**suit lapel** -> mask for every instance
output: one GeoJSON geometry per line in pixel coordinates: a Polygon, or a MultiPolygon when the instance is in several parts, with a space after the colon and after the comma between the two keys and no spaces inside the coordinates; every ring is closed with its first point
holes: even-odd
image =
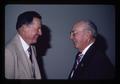
{"type": "Polygon", "coordinates": [[[40,72],[37,61],[35,57],[36,57],[36,52],[34,47],[32,45],[32,54],[33,64],[35,72],[36,80],[37,78],[40,79],[41,77],[40,72]]]}
{"type": "Polygon", "coordinates": [[[84,67],[88,66],[89,62],[90,62],[94,55],[95,50],[94,52],[95,49],[94,48],[94,43],[88,50],[84,56],[81,62],[80,61],[80,66],[83,67],[84,67]]]}
{"type": "Polygon", "coordinates": [[[75,71],[74,75],[78,75],[78,72],[82,75],[83,72],[87,70],[85,70],[86,68],[86,66],[87,68],[91,60],[94,55],[94,45],[92,45],[88,50],[79,64],[76,70],[75,71]]]}
{"type": "Polygon", "coordinates": [[[16,45],[16,49],[18,49],[18,51],[16,51],[17,56],[19,64],[20,63],[22,63],[21,68],[23,66],[25,71],[25,73],[26,71],[29,76],[31,72],[31,67],[30,69],[31,63],[29,59],[26,55],[26,54],[23,49],[21,42],[18,36],[19,35],[16,35],[15,40],[16,45]]]}

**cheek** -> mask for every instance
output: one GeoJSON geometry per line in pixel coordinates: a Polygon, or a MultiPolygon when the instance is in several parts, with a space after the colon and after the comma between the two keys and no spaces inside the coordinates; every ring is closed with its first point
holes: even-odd
{"type": "Polygon", "coordinates": [[[26,31],[26,35],[29,40],[32,40],[35,35],[36,34],[32,31],[28,31],[27,33],[26,31]]]}
{"type": "Polygon", "coordinates": [[[35,33],[32,32],[29,37],[30,37],[31,40],[35,39],[35,33]]]}
{"type": "Polygon", "coordinates": [[[81,37],[79,36],[77,37],[76,37],[73,39],[77,42],[81,41],[81,37]]]}
{"type": "Polygon", "coordinates": [[[34,41],[35,40],[37,39],[39,35],[37,31],[35,31],[31,33],[31,37],[34,41]]]}
{"type": "Polygon", "coordinates": [[[80,37],[76,37],[75,40],[76,45],[82,45],[84,42],[84,37],[78,36],[80,37]]]}

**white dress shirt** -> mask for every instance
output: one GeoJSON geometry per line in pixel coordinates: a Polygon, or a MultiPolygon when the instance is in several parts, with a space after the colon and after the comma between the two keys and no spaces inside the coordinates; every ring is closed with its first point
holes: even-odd
{"type": "Polygon", "coordinates": [[[30,57],[27,49],[29,48],[29,45],[24,41],[22,37],[18,34],[19,37],[22,44],[22,46],[25,52],[26,53],[28,58],[30,57]]]}

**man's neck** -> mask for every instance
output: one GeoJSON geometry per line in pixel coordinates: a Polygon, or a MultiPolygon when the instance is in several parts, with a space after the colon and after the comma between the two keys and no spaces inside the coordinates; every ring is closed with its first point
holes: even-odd
{"type": "Polygon", "coordinates": [[[94,43],[95,41],[95,39],[92,40],[88,42],[90,43],[86,44],[86,46],[82,49],[78,51],[83,52],[85,49],[86,48],[90,45],[94,43]]]}

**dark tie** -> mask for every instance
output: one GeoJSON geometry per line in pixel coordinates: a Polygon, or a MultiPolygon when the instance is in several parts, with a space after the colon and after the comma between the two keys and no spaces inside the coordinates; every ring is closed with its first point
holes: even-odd
{"type": "Polygon", "coordinates": [[[76,65],[75,69],[76,69],[81,60],[81,57],[84,55],[82,53],[77,56],[76,65]]]}
{"type": "Polygon", "coordinates": [[[32,61],[32,51],[30,46],[28,49],[28,52],[30,57],[31,63],[32,61]]]}
{"type": "Polygon", "coordinates": [[[74,73],[78,66],[82,56],[84,55],[81,53],[79,53],[75,56],[77,56],[75,62],[74,66],[70,75],[71,79],[72,78],[74,73]]]}
{"type": "Polygon", "coordinates": [[[34,79],[35,77],[35,71],[34,66],[32,62],[33,62],[32,59],[32,51],[30,46],[28,49],[28,51],[30,58],[32,65],[33,77],[34,79]]]}

